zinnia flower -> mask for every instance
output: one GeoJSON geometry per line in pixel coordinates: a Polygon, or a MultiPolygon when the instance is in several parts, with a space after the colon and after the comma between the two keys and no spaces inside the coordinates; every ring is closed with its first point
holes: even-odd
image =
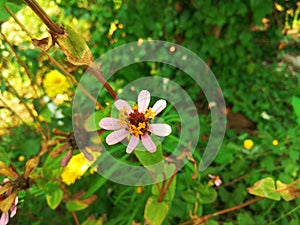
{"type": "Polygon", "coordinates": [[[149,135],[149,133],[162,137],[167,136],[171,133],[171,127],[166,124],[150,124],[150,121],[162,111],[166,106],[166,100],[159,100],[154,104],[152,108],[148,107],[150,102],[150,93],[146,90],[142,90],[138,96],[138,105],[131,107],[125,100],[118,99],[114,104],[119,111],[119,118],[115,118],[107,117],[102,119],[99,124],[103,129],[110,130],[115,130],[105,138],[108,145],[112,145],[122,141],[124,139],[129,135],[132,135],[126,149],[126,153],[130,153],[135,149],[141,139],[141,141],[145,148],[151,153],[156,151],[156,146],[155,144],[149,135]]]}
{"type": "MultiPolygon", "coordinates": [[[[17,194],[13,201],[13,204],[10,206],[9,211],[10,209],[10,214],[9,216],[9,212],[2,212],[2,214],[0,220],[0,225],[7,225],[9,221],[9,217],[11,218],[15,216],[17,211],[18,198],[17,194]]],[[[12,191],[12,188],[10,188],[3,194],[5,199],[1,200],[2,196],[0,194],[0,204],[3,200],[4,201],[10,197],[7,196],[10,196],[12,191]]],[[[9,181],[9,179],[5,178],[3,182],[5,183],[9,181]]],[[[0,190],[2,188],[1,184],[0,186],[0,190]]]]}
{"type": "Polygon", "coordinates": [[[70,87],[70,84],[64,75],[62,74],[57,70],[53,70],[46,74],[46,75],[43,81],[43,85],[45,89],[46,93],[49,97],[54,97],[59,94],[65,93],[70,87]]]}

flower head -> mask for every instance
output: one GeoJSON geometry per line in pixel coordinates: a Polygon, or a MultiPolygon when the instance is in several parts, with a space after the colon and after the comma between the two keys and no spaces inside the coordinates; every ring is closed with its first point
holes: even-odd
{"type": "Polygon", "coordinates": [[[215,175],[212,175],[210,174],[208,175],[211,180],[209,182],[210,186],[211,184],[216,186],[217,187],[221,185],[222,183],[222,181],[219,176],[215,175]]]}
{"type": "Polygon", "coordinates": [[[70,84],[64,75],[62,75],[59,71],[55,70],[53,70],[46,74],[46,75],[43,81],[43,85],[48,96],[50,97],[54,97],[59,94],[61,94],[65,92],[70,88],[70,84]]]}
{"type": "Polygon", "coordinates": [[[243,144],[244,148],[249,150],[250,149],[253,147],[254,143],[251,139],[246,139],[243,144]]]}
{"type": "Polygon", "coordinates": [[[159,100],[154,104],[152,108],[149,107],[150,99],[150,93],[146,90],[142,90],[138,96],[138,104],[131,107],[125,100],[118,99],[114,104],[119,111],[119,118],[115,118],[107,117],[102,119],[99,124],[103,129],[110,130],[115,130],[105,138],[108,145],[112,145],[122,141],[124,139],[129,135],[132,135],[126,149],[126,153],[131,153],[135,149],[141,139],[141,141],[145,148],[150,152],[156,152],[156,146],[153,141],[149,135],[150,133],[161,137],[168,136],[171,132],[171,127],[166,124],[150,124],[151,120],[161,112],[166,106],[166,100],[159,100]]]}
{"type": "Polygon", "coordinates": [[[280,142],[276,139],[275,138],[272,142],[272,143],[273,146],[277,146],[279,143],[280,142]]]}
{"type": "Polygon", "coordinates": [[[66,184],[69,185],[73,184],[76,180],[81,178],[88,169],[89,167],[89,165],[83,153],[78,153],[80,154],[73,155],[69,162],[61,174],[62,181],[66,184]]]}

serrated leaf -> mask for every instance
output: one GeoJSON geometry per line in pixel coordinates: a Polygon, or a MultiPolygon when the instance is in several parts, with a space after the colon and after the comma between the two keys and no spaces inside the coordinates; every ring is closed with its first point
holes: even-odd
{"type": "Polygon", "coordinates": [[[164,220],[169,210],[169,204],[166,202],[165,201],[159,202],[158,201],[156,197],[150,197],[147,202],[146,204],[144,216],[145,221],[145,225],[161,225],[164,220]]]}
{"type": "Polygon", "coordinates": [[[52,210],[56,209],[58,205],[59,205],[63,198],[63,192],[59,187],[57,190],[50,192],[52,193],[47,193],[46,195],[46,199],[47,203],[52,210]]]}
{"type": "Polygon", "coordinates": [[[263,197],[278,201],[280,200],[280,195],[276,190],[275,186],[275,182],[271,177],[267,177],[256,182],[253,187],[247,188],[247,190],[249,193],[254,195],[263,197]]]}
{"type": "Polygon", "coordinates": [[[75,65],[91,65],[93,61],[93,57],[90,50],[83,37],[78,33],[71,27],[68,26],[65,30],[65,33],[61,35],[57,35],[55,38],[55,42],[59,45],[61,49],[66,56],[69,62],[75,65]]]}

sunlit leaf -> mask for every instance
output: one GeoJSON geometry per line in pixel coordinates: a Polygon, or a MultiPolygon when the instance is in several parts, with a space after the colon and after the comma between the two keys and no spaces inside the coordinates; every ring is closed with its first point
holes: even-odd
{"type": "Polygon", "coordinates": [[[256,182],[253,187],[247,188],[247,191],[251,194],[275,200],[277,201],[280,200],[280,195],[276,190],[275,185],[275,181],[270,177],[266,177],[268,178],[265,178],[256,182]]]}
{"type": "Polygon", "coordinates": [[[169,204],[166,202],[165,201],[159,202],[158,201],[156,197],[150,197],[147,202],[146,204],[144,216],[146,225],[161,225],[164,220],[169,210],[169,204]]]}
{"type": "Polygon", "coordinates": [[[277,180],[276,183],[278,191],[282,198],[286,201],[290,201],[296,198],[299,198],[300,196],[300,188],[295,186],[290,186],[287,184],[282,183],[281,181],[277,180]]]}
{"type": "Polygon", "coordinates": [[[7,166],[6,164],[1,161],[0,162],[0,175],[4,175],[3,176],[15,179],[19,176],[17,172],[12,168],[7,166]]]}
{"type": "Polygon", "coordinates": [[[78,211],[82,210],[86,208],[91,204],[97,199],[97,197],[96,195],[92,195],[87,198],[83,200],[76,199],[72,199],[70,200],[66,203],[66,207],[68,211],[78,211]]]}
{"type": "Polygon", "coordinates": [[[78,33],[71,27],[68,26],[65,31],[66,32],[62,35],[58,35],[55,39],[56,42],[60,47],[63,52],[66,56],[69,62],[75,65],[90,65],[93,61],[93,57],[88,46],[82,36],[78,33]]]}
{"type": "Polygon", "coordinates": [[[26,162],[25,168],[24,177],[27,178],[33,170],[35,168],[36,168],[39,162],[39,157],[37,156],[35,157],[34,157],[30,159],[26,162]]]}
{"type": "Polygon", "coordinates": [[[63,198],[63,192],[60,188],[50,193],[46,194],[46,199],[47,203],[52,210],[56,209],[58,205],[59,205],[63,198]]]}
{"type": "Polygon", "coordinates": [[[102,215],[104,216],[99,217],[101,218],[95,219],[94,216],[91,216],[80,225],[103,225],[104,223],[104,221],[106,217],[106,215],[102,215]]]}
{"type": "Polygon", "coordinates": [[[0,210],[5,213],[7,213],[14,202],[16,197],[18,193],[18,191],[14,191],[14,192],[10,194],[10,195],[0,202],[0,210]]]}

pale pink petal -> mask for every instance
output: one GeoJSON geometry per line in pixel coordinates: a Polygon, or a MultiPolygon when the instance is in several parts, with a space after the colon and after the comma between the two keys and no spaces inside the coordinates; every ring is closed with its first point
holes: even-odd
{"type": "Polygon", "coordinates": [[[127,153],[130,153],[135,149],[139,142],[139,137],[137,137],[133,135],[132,135],[127,147],[126,150],[127,153]]]}
{"type": "Polygon", "coordinates": [[[149,128],[149,131],[154,134],[158,136],[165,137],[163,136],[168,136],[172,131],[171,127],[167,124],[151,124],[149,128]]]}
{"type": "Polygon", "coordinates": [[[114,104],[116,108],[120,111],[124,109],[124,107],[126,111],[129,115],[130,112],[132,112],[131,105],[130,107],[129,103],[124,100],[120,99],[116,100],[114,104]]]}
{"type": "Polygon", "coordinates": [[[144,146],[148,151],[152,153],[156,151],[156,146],[154,142],[153,142],[151,138],[148,134],[144,134],[146,135],[141,136],[142,142],[144,146]]]}
{"type": "Polygon", "coordinates": [[[2,213],[0,220],[0,225],[7,225],[9,221],[9,214],[7,213],[2,213]]]}
{"type": "Polygon", "coordinates": [[[112,145],[122,141],[125,138],[129,135],[129,131],[125,129],[122,129],[115,131],[110,134],[106,137],[106,142],[108,145],[112,145]]]}
{"type": "Polygon", "coordinates": [[[143,90],[139,93],[138,98],[138,111],[142,113],[146,113],[145,112],[149,105],[150,101],[150,95],[149,91],[145,90],[143,90]]]}
{"type": "Polygon", "coordinates": [[[11,211],[10,216],[11,218],[14,217],[17,211],[18,197],[17,195],[14,202],[14,203],[10,208],[10,213],[11,211]]]}
{"type": "Polygon", "coordinates": [[[153,105],[152,110],[154,113],[155,111],[155,116],[160,113],[164,108],[165,110],[166,105],[167,105],[165,100],[159,100],[153,105]]]}
{"type": "Polygon", "coordinates": [[[107,117],[100,120],[102,121],[99,122],[99,126],[104,129],[109,130],[117,130],[122,128],[119,122],[120,120],[115,118],[107,117]]]}

